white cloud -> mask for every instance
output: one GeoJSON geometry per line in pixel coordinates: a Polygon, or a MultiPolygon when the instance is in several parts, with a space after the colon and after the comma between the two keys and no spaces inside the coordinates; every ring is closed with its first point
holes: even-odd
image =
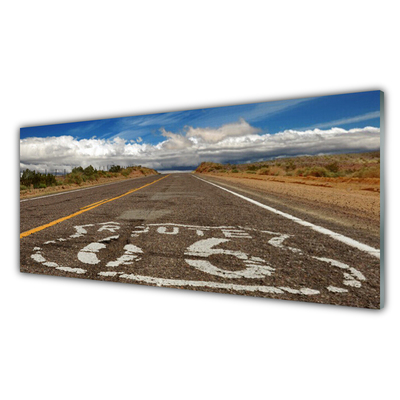
{"type": "Polygon", "coordinates": [[[193,142],[189,140],[186,136],[165,131],[165,129],[161,128],[162,136],[169,138],[165,141],[160,143],[160,144],[156,147],[160,149],[175,150],[181,150],[189,148],[193,145],[193,142]]]}
{"type": "Polygon", "coordinates": [[[377,150],[380,146],[380,128],[369,127],[346,130],[339,128],[333,128],[326,130],[316,129],[304,131],[287,130],[274,134],[259,134],[259,130],[249,125],[245,120],[241,119],[237,123],[224,125],[218,128],[200,128],[186,127],[185,132],[181,134],[161,130],[165,140],[155,145],[130,141],[117,137],[111,140],[95,138],[79,140],[71,136],[50,137],[44,138],[33,137],[20,140],[20,167],[39,170],[70,169],[75,166],[87,166],[91,164],[98,169],[111,164],[128,165],[142,165],[157,169],[174,169],[178,167],[195,167],[203,161],[228,162],[241,162],[264,159],[280,156],[288,156],[377,150]]]}
{"type": "Polygon", "coordinates": [[[257,134],[260,130],[251,126],[242,118],[237,123],[233,123],[224,125],[216,129],[208,128],[200,128],[186,127],[186,137],[191,138],[195,138],[194,142],[196,143],[199,141],[206,143],[215,143],[220,142],[225,139],[231,137],[240,137],[257,134]]]}
{"type": "Polygon", "coordinates": [[[345,118],[333,121],[317,124],[314,125],[304,129],[322,128],[331,127],[335,126],[348,124],[353,123],[357,123],[362,121],[366,121],[377,118],[380,118],[380,111],[375,111],[373,112],[368,113],[361,115],[357,115],[359,116],[345,118]]]}

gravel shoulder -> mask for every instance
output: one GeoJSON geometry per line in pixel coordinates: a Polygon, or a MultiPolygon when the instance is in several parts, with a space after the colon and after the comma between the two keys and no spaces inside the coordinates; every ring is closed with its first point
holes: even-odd
{"type": "Polygon", "coordinates": [[[321,178],[309,177],[305,178],[297,177],[281,177],[260,176],[245,174],[229,174],[203,173],[197,175],[236,188],[261,196],[278,207],[287,207],[306,216],[350,229],[364,232],[375,237],[375,242],[379,243],[380,225],[380,179],[321,178]]]}

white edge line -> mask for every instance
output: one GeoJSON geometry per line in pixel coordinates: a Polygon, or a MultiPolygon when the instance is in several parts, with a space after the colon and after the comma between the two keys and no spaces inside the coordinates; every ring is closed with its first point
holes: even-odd
{"type": "Polygon", "coordinates": [[[315,231],[326,235],[334,239],[365,252],[369,253],[371,255],[380,259],[380,250],[369,246],[355,240],[322,227],[303,220],[286,213],[282,212],[278,210],[249,198],[227,189],[214,183],[208,181],[193,175],[196,178],[211,185],[215,186],[232,194],[247,201],[265,209],[269,211],[293,221],[301,225],[309,227],[315,231]]]}

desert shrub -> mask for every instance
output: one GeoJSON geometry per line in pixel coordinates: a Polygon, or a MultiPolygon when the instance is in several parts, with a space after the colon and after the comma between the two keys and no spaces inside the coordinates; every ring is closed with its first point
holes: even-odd
{"type": "Polygon", "coordinates": [[[91,165],[90,165],[84,169],[81,166],[73,168],[71,173],[67,174],[65,178],[65,183],[70,184],[76,184],[80,185],[83,182],[98,180],[99,176],[103,176],[104,173],[102,171],[98,171],[91,165]]]}
{"type": "MultiPolygon", "coordinates": [[[[221,169],[223,167],[221,164],[209,162],[203,162],[196,168],[196,172],[200,173],[204,173],[211,172],[217,169],[221,169]]],[[[136,166],[135,169],[140,170],[141,170],[141,166],[136,166]]],[[[149,172],[151,171],[149,170],[148,170],[149,172]]]]}
{"type": "Polygon", "coordinates": [[[256,171],[250,171],[252,170],[248,171],[250,170],[246,171],[247,174],[256,174],[256,171]]]}
{"type": "Polygon", "coordinates": [[[93,181],[98,180],[98,174],[96,173],[92,174],[88,176],[84,175],[82,176],[85,176],[87,181],[93,181]]]}
{"type": "Polygon", "coordinates": [[[76,172],[72,172],[66,176],[65,181],[68,184],[76,184],[80,185],[82,183],[83,179],[81,174],[76,172]]]}
{"type": "Polygon", "coordinates": [[[333,173],[338,173],[339,171],[339,165],[337,161],[335,161],[325,166],[325,168],[329,171],[333,173]]]}
{"type": "Polygon", "coordinates": [[[352,176],[358,178],[380,178],[380,170],[379,166],[374,166],[370,167],[365,167],[355,172],[352,176]]]}
{"type": "Polygon", "coordinates": [[[47,184],[45,185],[47,186],[51,186],[56,185],[56,178],[55,176],[50,174],[47,174],[43,176],[43,179],[41,179],[41,183],[47,184]]]}
{"type": "Polygon", "coordinates": [[[74,183],[75,183],[79,185],[82,183],[83,179],[81,175],[77,174],[74,177],[74,183]]]}
{"type": "Polygon", "coordinates": [[[285,168],[287,172],[290,171],[292,171],[296,169],[296,165],[294,164],[293,160],[288,161],[285,165],[285,168]]]}
{"type": "Polygon", "coordinates": [[[20,184],[27,186],[29,186],[34,183],[35,180],[36,182],[36,172],[28,169],[24,170],[26,171],[23,171],[22,175],[20,178],[20,184]]]}
{"type": "Polygon", "coordinates": [[[20,184],[21,184],[28,187],[32,185],[36,188],[38,188],[41,184],[45,185],[45,187],[53,185],[57,184],[56,183],[56,177],[51,174],[44,174],[26,169],[23,173],[20,179],[20,184]]]}
{"type": "Polygon", "coordinates": [[[234,170],[233,168],[231,172],[234,173],[238,173],[239,171],[235,168],[234,170]]]}
{"type": "Polygon", "coordinates": [[[78,167],[73,168],[71,173],[73,174],[82,173],[84,172],[83,168],[80,166],[78,167]]]}
{"type": "Polygon", "coordinates": [[[113,173],[117,173],[121,171],[121,166],[119,165],[112,165],[109,170],[109,171],[113,173]]]}
{"type": "Polygon", "coordinates": [[[128,177],[130,173],[130,171],[126,169],[125,169],[121,172],[124,177],[128,177]]]}
{"type": "Polygon", "coordinates": [[[39,183],[38,188],[45,188],[48,186],[44,183],[39,183]]]}
{"type": "Polygon", "coordinates": [[[323,177],[327,177],[329,174],[327,170],[323,167],[313,166],[315,167],[307,168],[305,171],[303,175],[306,176],[323,177]]]}
{"type": "Polygon", "coordinates": [[[260,168],[257,172],[257,174],[262,175],[269,175],[270,171],[270,168],[268,167],[264,167],[260,168]]]}
{"type": "Polygon", "coordinates": [[[20,191],[27,190],[28,188],[28,187],[24,185],[20,185],[20,191]]]}
{"type": "Polygon", "coordinates": [[[83,170],[84,175],[89,176],[95,175],[96,171],[92,165],[89,165],[88,167],[83,170]]]}
{"type": "Polygon", "coordinates": [[[247,171],[256,171],[258,169],[256,165],[251,165],[247,166],[247,171]]]}
{"type": "Polygon", "coordinates": [[[269,175],[276,176],[282,175],[284,174],[284,170],[283,172],[282,168],[276,166],[272,166],[270,169],[270,171],[269,175]]]}

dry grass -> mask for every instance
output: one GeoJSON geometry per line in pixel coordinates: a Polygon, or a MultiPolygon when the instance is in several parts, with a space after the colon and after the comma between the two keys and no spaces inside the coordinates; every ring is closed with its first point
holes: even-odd
{"type": "Polygon", "coordinates": [[[58,185],[44,188],[20,188],[20,199],[35,197],[59,192],[68,191],[85,187],[96,186],[113,182],[124,181],[122,180],[139,178],[144,176],[158,174],[158,172],[148,168],[142,167],[135,169],[132,168],[128,169],[124,169],[119,173],[112,173],[101,171],[102,173],[94,179],[88,179],[85,181],[81,178],[75,182],[67,175],[65,178],[61,176],[57,177],[58,185]]]}
{"type": "Polygon", "coordinates": [[[233,165],[234,164],[202,163],[196,170],[197,173],[205,173],[218,174],[223,171],[227,174],[237,174],[275,176],[311,177],[322,178],[361,178],[363,179],[380,177],[380,151],[373,151],[375,152],[333,155],[313,156],[303,156],[287,158],[279,158],[272,160],[254,163],[233,165]]]}

